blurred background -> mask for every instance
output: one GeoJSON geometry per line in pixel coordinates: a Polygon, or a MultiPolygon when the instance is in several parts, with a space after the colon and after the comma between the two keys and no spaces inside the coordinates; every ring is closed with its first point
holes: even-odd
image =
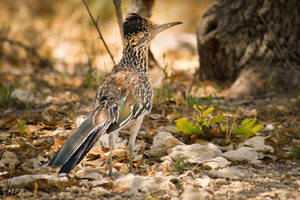
{"type": "MultiPolygon", "coordinates": [[[[34,49],[43,58],[53,62],[53,66],[58,70],[62,71],[66,70],[70,72],[74,71],[74,65],[86,62],[91,58],[97,68],[109,70],[112,64],[108,55],[99,39],[95,28],[81,0],[56,0],[52,1],[18,0],[15,1],[3,0],[0,3],[0,12],[1,16],[0,23],[0,37],[16,41],[20,41],[25,45],[34,49]],[[61,63],[67,64],[62,67],[61,63]]],[[[161,23],[181,20],[184,24],[162,34],[153,43],[153,51],[158,60],[162,59],[162,53],[169,53],[167,51],[178,51],[178,55],[193,56],[187,58],[194,61],[193,55],[196,55],[195,48],[196,43],[195,34],[196,30],[200,23],[203,14],[210,4],[211,0],[192,0],[183,2],[179,0],[166,0],[162,1],[155,1],[151,18],[157,23],[161,23]],[[182,40],[187,42],[186,48],[188,52],[179,52],[177,41],[181,35],[182,40]],[[187,34],[176,35],[178,32],[187,34]]],[[[92,0],[88,0],[87,2],[95,18],[99,15],[99,26],[102,33],[116,60],[120,58],[122,50],[121,42],[114,7],[112,1],[92,0]]],[[[5,44],[1,44],[2,54],[0,61],[2,71],[8,68],[25,67],[25,70],[31,70],[24,66],[27,57],[26,52],[22,52],[22,49],[15,49],[16,45],[5,44]]],[[[126,16],[131,0],[123,0],[122,5],[123,15],[126,16]]],[[[180,68],[190,68],[185,65],[180,68]]]]}

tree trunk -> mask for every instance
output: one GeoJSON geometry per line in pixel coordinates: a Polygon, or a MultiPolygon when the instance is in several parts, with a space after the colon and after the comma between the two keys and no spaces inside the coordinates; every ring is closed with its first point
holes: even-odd
{"type": "Polygon", "coordinates": [[[250,1],[236,0],[216,0],[210,9],[205,14],[197,32],[198,45],[200,64],[200,76],[202,80],[219,80],[217,81],[231,80],[233,84],[230,89],[228,98],[241,98],[247,96],[254,96],[264,94],[273,91],[280,91],[292,89],[300,85],[300,42],[299,38],[300,32],[300,1],[296,0],[290,0],[286,1],[280,0],[275,1],[271,0],[254,0],[250,1]]]}

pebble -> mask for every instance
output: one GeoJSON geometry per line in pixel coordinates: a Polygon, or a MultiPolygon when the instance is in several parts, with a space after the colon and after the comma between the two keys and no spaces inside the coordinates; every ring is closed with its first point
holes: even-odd
{"type": "Polygon", "coordinates": [[[236,150],[231,150],[224,153],[223,154],[224,157],[230,160],[235,161],[253,161],[258,159],[258,154],[255,150],[254,148],[248,147],[242,147],[236,150]]]}
{"type": "Polygon", "coordinates": [[[161,131],[156,134],[153,139],[153,145],[149,148],[151,148],[150,153],[153,156],[157,157],[161,157],[165,155],[167,155],[167,151],[172,148],[178,145],[182,145],[184,144],[177,139],[170,133],[165,131],[161,131]]]}
{"type": "Polygon", "coordinates": [[[174,161],[185,161],[192,164],[200,164],[207,160],[223,155],[220,149],[215,145],[211,143],[207,142],[203,142],[201,143],[197,143],[190,145],[178,145],[172,148],[172,149],[169,155],[174,161]]]}

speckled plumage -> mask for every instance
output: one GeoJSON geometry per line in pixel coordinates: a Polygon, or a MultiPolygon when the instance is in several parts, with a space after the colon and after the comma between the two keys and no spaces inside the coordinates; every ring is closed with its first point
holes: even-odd
{"type": "MultiPolygon", "coordinates": [[[[79,127],[76,131],[72,133],[53,159],[48,164],[53,167],[62,166],[60,173],[69,173],[75,165],[79,163],[102,134],[109,134],[109,139],[110,151],[113,149],[112,134],[117,132],[124,127],[134,122],[136,123],[129,141],[130,165],[130,170],[132,170],[132,154],[134,143],[144,117],[147,114],[151,111],[152,105],[152,89],[147,70],[148,64],[148,50],[151,39],[153,39],[157,33],[169,27],[179,24],[178,22],[160,25],[156,25],[149,20],[136,14],[131,14],[125,21],[123,25],[124,31],[125,46],[123,51],[123,55],[119,63],[113,68],[112,72],[108,74],[98,88],[96,96],[93,110],[89,116],[79,127]]],[[[111,153],[110,156],[110,169],[109,174],[112,175],[111,153]]]]}

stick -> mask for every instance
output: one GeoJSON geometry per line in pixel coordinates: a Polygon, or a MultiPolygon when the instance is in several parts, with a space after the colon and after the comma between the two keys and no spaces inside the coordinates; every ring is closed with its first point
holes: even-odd
{"type": "Polygon", "coordinates": [[[88,12],[88,13],[92,20],[97,30],[99,36],[104,45],[106,50],[110,56],[114,65],[116,65],[116,64],[112,55],[101,33],[96,21],[95,20],[90,11],[86,2],[84,1],[86,0],[82,0],[82,1],[86,8],[88,12]]]}
{"type": "Polygon", "coordinates": [[[123,16],[121,8],[121,1],[119,0],[113,0],[114,6],[116,11],[117,19],[119,27],[120,33],[122,38],[123,44],[124,46],[124,38],[123,23],[123,16]]]}

